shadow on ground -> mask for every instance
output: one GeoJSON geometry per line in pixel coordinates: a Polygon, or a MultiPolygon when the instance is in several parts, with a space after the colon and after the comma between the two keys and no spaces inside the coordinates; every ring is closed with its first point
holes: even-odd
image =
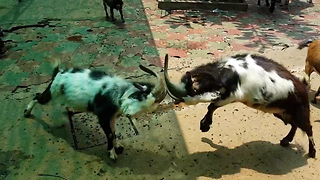
{"type": "MultiPolygon", "coordinates": [[[[204,152],[199,152],[180,157],[176,157],[176,149],[163,154],[155,151],[143,150],[143,148],[135,149],[129,143],[125,148],[124,154],[120,155],[117,163],[111,162],[108,158],[105,145],[95,147],[84,150],[80,150],[79,152],[99,157],[108,164],[113,167],[124,168],[129,168],[133,174],[138,175],[144,174],[155,175],[161,175],[163,172],[168,170],[169,166],[163,166],[166,165],[175,164],[174,171],[183,172],[187,176],[191,178],[195,178],[202,176],[214,178],[220,178],[224,175],[227,175],[239,173],[241,168],[251,169],[260,173],[276,175],[283,175],[288,173],[295,169],[303,166],[307,164],[307,158],[303,156],[305,153],[302,147],[296,144],[292,144],[291,147],[286,148],[282,147],[278,144],[273,144],[266,141],[254,141],[246,143],[234,148],[230,148],[215,144],[210,140],[206,138],[202,138],[202,142],[208,144],[213,148],[212,151],[204,152]]],[[[42,120],[36,117],[32,117],[38,122],[42,124],[44,129],[56,137],[65,139],[70,144],[74,143],[68,134],[70,131],[60,126],[50,126],[42,120]]],[[[86,132],[85,126],[80,129],[86,132]]],[[[96,135],[97,138],[104,135],[96,135]]]]}

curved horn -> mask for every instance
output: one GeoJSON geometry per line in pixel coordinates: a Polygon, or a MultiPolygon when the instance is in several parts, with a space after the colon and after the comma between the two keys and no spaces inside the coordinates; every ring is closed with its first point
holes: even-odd
{"type": "Polygon", "coordinates": [[[142,65],[139,65],[140,69],[156,77],[157,77],[157,82],[154,88],[151,92],[156,99],[155,101],[156,103],[160,103],[166,96],[166,91],[165,84],[163,80],[159,74],[148,68],[142,65]]]}
{"type": "Polygon", "coordinates": [[[168,75],[168,54],[166,54],[165,59],[164,76],[166,85],[168,90],[168,95],[169,93],[170,97],[181,102],[184,102],[183,97],[185,97],[187,96],[187,92],[171,82],[168,75]]]}

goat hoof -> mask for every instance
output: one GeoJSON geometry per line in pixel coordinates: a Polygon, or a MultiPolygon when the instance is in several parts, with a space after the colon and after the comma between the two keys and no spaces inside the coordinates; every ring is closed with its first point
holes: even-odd
{"type": "Polygon", "coordinates": [[[110,159],[114,162],[118,161],[117,160],[117,155],[114,150],[110,150],[108,153],[110,159]]]}
{"type": "Polygon", "coordinates": [[[280,142],[280,145],[283,147],[288,147],[290,142],[290,141],[286,139],[282,139],[280,142]]]}
{"type": "Polygon", "coordinates": [[[289,9],[288,5],[280,5],[280,7],[284,10],[289,10],[289,9]]]}
{"type": "Polygon", "coordinates": [[[315,99],[311,101],[313,104],[317,104],[317,99],[316,101],[315,99]]]}
{"type": "Polygon", "coordinates": [[[210,125],[201,123],[200,126],[200,130],[203,132],[208,132],[210,128],[210,125]]]}
{"type": "Polygon", "coordinates": [[[125,23],[125,20],[122,20],[122,23],[125,23]]]}
{"type": "Polygon", "coordinates": [[[275,9],[274,7],[271,7],[269,10],[270,13],[273,13],[275,9]]]}
{"type": "Polygon", "coordinates": [[[124,150],[124,147],[122,146],[118,146],[120,147],[115,147],[115,151],[117,155],[122,154],[124,150]]]}
{"type": "Polygon", "coordinates": [[[30,111],[29,113],[27,109],[25,109],[24,112],[24,117],[30,117],[31,113],[30,111]]]}
{"type": "Polygon", "coordinates": [[[309,151],[309,155],[308,153],[309,157],[314,158],[315,158],[316,154],[316,150],[314,149],[310,150],[309,151]]]}

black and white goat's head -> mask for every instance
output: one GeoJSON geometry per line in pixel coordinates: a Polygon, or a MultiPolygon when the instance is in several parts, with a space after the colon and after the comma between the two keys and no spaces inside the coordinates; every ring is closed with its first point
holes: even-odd
{"type": "Polygon", "coordinates": [[[217,61],[198,66],[184,74],[181,79],[180,84],[175,84],[171,82],[168,76],[168,54],[165,58],[165,65],[164,69],[165,81],[168,90],[168,94],[178,103],[183,102],[188,105],[195,105],[199,103],[210,103],[208,110],[205,116],[200,122],[200,129],[203,133],[209,131],[212,120],[213,112],[220,107],[231,103],[240,102],[252,108],[268,113],[272,113],[276,117],[282,120],[285,124],[289,124],[292,126],[290,131],[287,136],[282,139],[280,143],[283,146],[288,146],[293,139],[297,126],[308,135],[309,141],[309,157],[315,157],[316,151],[314,147],[313,133],[309,115],[309,105],[308,92],[306,86],[295,76],[288,71],[285,67],[278,63],[261,55],[245,54],[238,54],[238,55],[227,57],[217,61]]]}
{"type": "MultiPolygon", "coordinates": [[[[207,96],[211,99],[207,102],[218,100],[220,97],[221,93],[224,93],[225,89],[222,83],[223,80],[216,78],[213,73],[208,73],[205,67],[201,69],[205,71],[198,71],[194,70],[192,71],[188,71],[183,75],[181,79],[180,84],[175,84],[170,81],[168,74],[168,54],[165,57],[165,62],[164,73],[165,81],[168,91],[169,96],[174,99],[176,103],[183,102],[187,104],[195,104],[202,101],[196,102],[194,97],[201,95],[207,96]],[[205,94],[209,92],[211,94],[205,94]]],[[[210,67],[208,67],[207,70],[210,71],[210,67]]]]}

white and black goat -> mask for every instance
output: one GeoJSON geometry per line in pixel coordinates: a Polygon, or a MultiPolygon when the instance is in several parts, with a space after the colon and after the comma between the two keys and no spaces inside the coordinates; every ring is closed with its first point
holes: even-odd
{"type": "Polygon", "coordinates": [[[120,77],[115,76],[99,71],[87,69],[74,68],[63,70],[59,70],[59,64],[58,62],[54,69],[52,80],[46,89],[43,93],[37,93],[35,97],[28,105],[24,113],[27,118],[30,115],[32,110],[37,103],[44,105],[51,101],[55,101],[66,106],[67,112],[71,107],[76,112],[91,112],[97,115],[100,124],[107,137],[109,155],[112,160],[116,160],[118,154],[122,153],[124,148],[121,144],[116,142],[115,129],[116,120],[119,115],[134,116],[142,112],[155,109],[160,102],[166,97],[166,91],[164,81],[157,73],[141,65],[140,68],[144,71],[152,75],[157,77],[157,83],[155,84],[143,82],[135,82],[126,80],[120,77]]]}
{"type": "Polygon", "coordinates": [[[209,131],[212,120],[213,112],[218,108],[231,103],[240,102],[252,108],[260,110],[267,113],[273,113],[275,117],[281,119],[285,124],[289,123],[292,127],[288,135],[281,140],[280,144],[287,147],[292,140],[298,127],[307,134],[309,141],[309,157],[315,157],[316,153],[313,137],[312,127],[310,123],[310,117],[308,95],[307,87],[296,77],[289,72],[285,67],[274,61],[263,56],[247,54],[239,54],[234,56],[224,58],[218,61],[199,66],[188,72],[182,77],[179,85],[171,82],[168,76],[168,55],[166,55],[164,73],[168,92],[170,96],[178,102],[184,102],[188,105],[194,105],[200,103],[210,103],[206,114],[200,123],[200,128],[203,133],[209,131]]]}

